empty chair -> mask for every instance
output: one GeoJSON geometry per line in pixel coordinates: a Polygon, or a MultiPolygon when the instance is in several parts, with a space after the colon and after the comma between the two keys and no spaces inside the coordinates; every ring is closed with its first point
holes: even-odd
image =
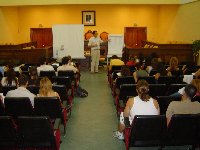
{"type": "Polygon", "coordinates": [[[12,117],[8,116],[0,116],[0,149],[15,150],[17,149],[18,145],[18,138],[16,129],[13,119],[12,121],[12,117]]]}
{"type": "Polygon", "coordinates": [[[36,115],[43,116],[48,116],[53,120],[57,120],[55,121],[59,120],[58,122],[62,121],[62,122],[64,126],[64,133],[66,133],[66,127],[67,117],[67,113],[66,109],[61,107],[61,105],[60,100],[56,97],[35,97],[34,102],[34,108],[36,115]]]}
{"type": "Polygon", "coordinates": [[[44,116],[40,116],[42,117],[18,117],[18,128],[19,136],[21,140],[20,147],[23,149],[44,149],[59,150],[60,146],[60,132],[58,128],[59,127],[53,127],[55,128],[54,130],[49,118],[44,116]]]}
{"type": "Polygon", "coordinates": [[[59,71],[58,72],[58,76],[70,77],[70,79],[73,85],[77,86],[78,78],[77,76],[79,75],[73,72],[75,71],[71,70],[61,70],[59,71]]]}
{"type": "Polygon", "coordinates": [[[134,118],[131,128],[131,131],[129,127],[125,129],[125,140],[126,148],[127,150],[131,147],[159,147],[163,146],[167,127],[166,117],[163,115],[136,115],[134,118]]]}
{"type": "Polygon", "coordinates": [[[160,114],[162,115],[166,114],[167,109],[169,105],[172,101],[180,101],[181,99],[180,98],[176,98],[169,96],[157,96],[156,99],[159,105],[160,109],[160,114]]]}
{"type": "Polygon", "coordinates": [[[165,84],[149,84],[149,95],[154,98],[157,96],[165,96],[167,91],[167,88],[165,84]]]}
{"type": "Polygon", "coordinates": [[[27,97],[5,97],[4,101],[5,109],[6,113],[9,115],[14,117],[15,118],[19,116],[30,116],[34,114],[32,105],[29,98],[27,97]]]}
{"type": "Polygon", "coordinates": [[[198,126],[197,121],[198,115],[190,114],[177,114],[173,115],[168,126],[168,130],[167,134],[168,136],[167,140],[166,145],[172,146],[176,146],[191,145],[191,146],[196,144],[198,141],[197,136],[198,138],[198,126]]]}

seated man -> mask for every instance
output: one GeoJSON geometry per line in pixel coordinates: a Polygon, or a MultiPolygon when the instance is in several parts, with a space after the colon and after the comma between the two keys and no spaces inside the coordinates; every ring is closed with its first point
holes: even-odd
{"type": "Polygon", "coordinates": [[[28,90],[26,88],[28,84],[28,77],[22,74],[22,75],[19,76],[18,81],[18,88],[14,90],[9,91],[6,95],[6,97],[29,97],[30,100],[33,107],[34,107],[34,99],[35,95],[28,90]]]}
{"type": "Polygon", "coordinates": [[[40,71],[54,71],[54,70],[53,66],[50,65],[48,61],[48,59],[47,61],[44,57],[41,61],[41,64],[38,68],[37,66],[38,77],[40,75],[40,71]]]}
{"type": "Polygon", "coordinates": [[[79,72],[77,68],[72,65],[71,66],[71,61],[69,57],[63,57],[62,60],[62,66],[59,66],[57,69],[57,71],[64,71],[71,70],[75,73],[78,73],[79,72]]]}
{"type": "Polygon", "coordinates": [[[172,116],[175,114],[196,114],[200,113],[200,103],[196,101],[194,102],[191,101],[194,96],[196,95],[197,91],[196,87],[191,84],[190,84],[186,86],[182,94],[182,100],[180,101],[172,101],[169,105],[166,113],[167,121],[168,125],[170,121],[172,116]]]}

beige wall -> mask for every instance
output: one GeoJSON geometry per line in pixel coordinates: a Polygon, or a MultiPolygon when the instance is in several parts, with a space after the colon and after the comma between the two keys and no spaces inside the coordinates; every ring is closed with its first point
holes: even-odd
{"type": "Polygon", "coordinates": [[[188,3],[190,4],[181,5],[180,7],[168,6],[161,6],[160,10],[159,23],[159,36],[158,34],[159,40],[157,41],[164,43],[173,42],[177,41],[185,43],[191,43],[193,40],[200,39],[200,1],[196,1],[198,2],[188,3]]]}
{"type": "Polygon", "coordinates": [[[199,30],[200,20],[196,18],[200,17],[199,9],[200,11],[200,2],[194,2],[189,4],[181,5],[66,5],[32,6],[8,7],[0,7],[0,34],[5,36],[0,36],[0,43],[7,43],[26,42],[30,40],[30,28],[37,27],[41,24],[45,27],[52,27],[53,24],[82,24],[82,16],[81,11],[88,10],[96,10],[96,26],[85,26],[85,32],[88,30],[97,30],[100,32],[107,31],[105,32],[116,34],[123,34],[124,28],[126,26],[133,26],[135,22],[139,26],[146,26],[147,28],[148,40],[162,43],[178,41],[181,42],[190,42],[195,39],[200,39],[200,34],[199,30]]]}
{"type": "Polygon", "coordinates": [[[0,43],[5,43],[9,44],[12,43],[16,43],[17,41],[19,26],[18,12],[18,8],[16,7],[4,7],[0,8],[0,43]]]}

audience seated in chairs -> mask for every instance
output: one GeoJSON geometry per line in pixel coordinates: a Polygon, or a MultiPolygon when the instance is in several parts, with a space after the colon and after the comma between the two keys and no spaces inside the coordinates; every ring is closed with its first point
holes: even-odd
{"type": "Polygon", "coordinates": [[[28,80],[27,76],[26,76],[22,74],[22,75],[19,76],[18,81],[18,88],[14,90],[9,91],[6,95],[6,97],[29,97],[29,98],[31,102],[32,106],[34,106],[34,99],[35,95],[28,90],[27,91],[28,80]]]}
{"type": "Polygon", "coordinates": [[[7,70],[6,73],[6,77],[3,77],[1,81],[2,86],[16,86],[18,84],[18,80],[16,76],[15,72],[13,68],[11,68],[7,70]]]}
{"type": "Polygon", "coordinates": [[[139,80],[136,87],[136,90],[138,94],[138,96],[131,98],[127,101],[125,109],[124,108],[124,113],[121,113],[120,118],[120,122],[118,130],[113,133],[113,136],[121,140],[125,139],[124,138],[123,132],[125,128],[124,119],[124,117],[129,117],[130,124],[132,124],[133,118],[134,120],[135,115],[159,115],[159,106],[156,100],[155,100],[148,95],[149,87],[148,83],[144,80],[139,80]]]}
{"type": "Polygon", "coordinates": [[[55,71],[53,67],[52,65],[51,67],[49,60],[47,60],[44,58],[43,57],[40,64],[42,64],[38,67],[37,68],[38,76],[40,76],[40,71],[55,71]]]}
{"type": "Polygon", "coordinates": [[[200,103],[196,101],[197,102],[193,102],[191,101],[193,97],[194,97],[197,92],[197,88],[191,84],[190,84],[186,86],[182,94],[182,100],[180,101],[174,101],[169,104],[166,114],[168,124],[169,124],[171,117],[175,114],[196,114],[200,113],[200,103]]]}
{"type": "Polygon", "coordinates": [[[164,64],[161,62],[160,61],[157,65],[157,73],[154,75],[156,80],[158,80],[160,76],[167,76],[171,77],[172,75],[170,71],[166,70],[164,64]]]}

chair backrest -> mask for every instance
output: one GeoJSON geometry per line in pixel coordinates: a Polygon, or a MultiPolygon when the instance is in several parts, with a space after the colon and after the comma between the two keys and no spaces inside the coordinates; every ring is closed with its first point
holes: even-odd
{"type": "Polygon", "coordinates": [[[52,78],[54,85],[64,85],[67,87],[65,88],[71,89],[71,85],[72,87],[71,83],[72,85],[71,80],[69,76],[55,76],[53,77],[52,78]]]}
{"type": "Polygon", "coordinates": [[[149,84],[149,95],[154,98],[157,96],[165,96],[167,91],[167,86],[164,84],[149,84]]]}
{"type": "Polygon", "coordinates": [[[46,77],[44,76],[48,77],[52,82],[52,77],[55,76],[56,76],[56,75],[55,71],[40,71],[40,77],[46,77]]]}
{"type": "Polygon", "coordinates": [[[27,89],[32,93],[36,95],[40,93],[39,92],[40,87],[38,86],[27,86],[27,89]]]}
{"type": "Polygon", "coordinates": [[[138,81],[142,79],[146,80],[149,84],[155,84],[156,82],[155,77],[153,76],[148,76],[144,77],[139,77],[138,81]]]}
{"type": "Polygon", "coordinates": [[[19,137],[20,137],[22,142],[21,143],[22,148],[55,148],[56,150],[56,141],[54,135],[54,131],[53,131],[51,123],[48,117],[43,116],[39,117],[28,117],[20,116],[22,117],[18,117],[18,123],[19,137]]]}
{"type": "Polygon", "coordinates": [[[16,86],[2,86],[2,92],[5,97],[7,93],[7,92],[11,90],[13,90],[17,88],[16,86]]]}
{"type": "Polygon", "coordinates": [[[119,87],[123,84],[135,84],[135,81],[133,76],[129,76],[125,77],[118,77],[116,80],[116,85],[115,83],[116,87],[115,85],[116,88],[121,88],[119,87]]]}
{"type": "Polygon", "coordinates": [[[30,116],[34,114],[32,105],[29,98],[27,97],[5,97],[4,101],[5,109],[6,113],[9,115],[14,117],[15,118],[19,116],[30,116]]]}
{"type": "Polygon", "coordinates": [[[132,97],[137,96],[136,88],[136,84],[122,84],[120,87],[119,101],[120,100],[122,100],[124,103],[125,105],[129,97],[132,97]]]}
{"type": "Polygon", "coordinates": [[[5,148],[17,148],[17,143],[18,145],[17,138],[17,133],[14,123],[12,119],[12,117],[8,116],[0,116],[0,149],[5,148]]]}
{"type": "Polygon", "coordinates": [[[1,99],[0,102],[0,116],[4,116],[5,114],[5,108],[3,103],[1,99]]]}
{"type": "Polygon", "coordinates": [[[170,95],[174,93],[178,92],[178,90],[186,86],[188,84],[170,84],[167,91],[167,95],[170,95]]]}
{"type": "Polygon", "coordinates": [[[69,100],[67,91],[67,87],[64,85],[53,85],[53,87],[52,87],[54,91],[58,93],[62,102],[64,101],[68,101],[69,100]]]}
{"type": "Polygon", "coordinates": [[[159,105],[160,110],[160,114],[162,115],[166,114],[167,109],[169,105],[172,101],[180,101],[181,99],[168,96],[157,96],[156,99],[159,105]]]}
{"type": "Polygon", "coordinates": [[[74,72],[75,71],[71,70],[60,71],[62,70],[58,71],[58,76],[70,77],[71,81],[72,80],[74,79],[74,72]]]}
{"type": "Polygon", "coordinates": [[[167,84],[168,85],[177,83],[176,78],[175,76],[160,76],[158,79],[158,83],[161,84],[167,84]]]}
{"type": "Polygon", "coordinates": [[[112,66],[111,71],[110,69],[110,73],[112,73],[116,70],[121,70],[122,66],[112,66]]]}
{"type": "Polygon", "coordinates": [[[170,122],[168,126],[168,141],[167,145],[191,145],[196,144],[197,140],[198,132],[197,121],[198,115],[192,114],[176,114],[174,115],[173,115],[170,122]]]}
{"type": "Polygon", "coordinates": [[[56,97],[35,97],[34,100],[34,108],[36,115],[43,116],[49,116],[51,119],[62,118],[62,110],[60,102],[58,98],[56,97]]]}
{"type": "Polygon", "coordinates": [[[159,146],[163,145],[164,138],[166,131],[167,127],[166,122],[166,117],[163,115],[138,115],[136,116],[135,116],[132,124],[132,128],[131,130],[129,147],[146,146],[159,146]]]}

